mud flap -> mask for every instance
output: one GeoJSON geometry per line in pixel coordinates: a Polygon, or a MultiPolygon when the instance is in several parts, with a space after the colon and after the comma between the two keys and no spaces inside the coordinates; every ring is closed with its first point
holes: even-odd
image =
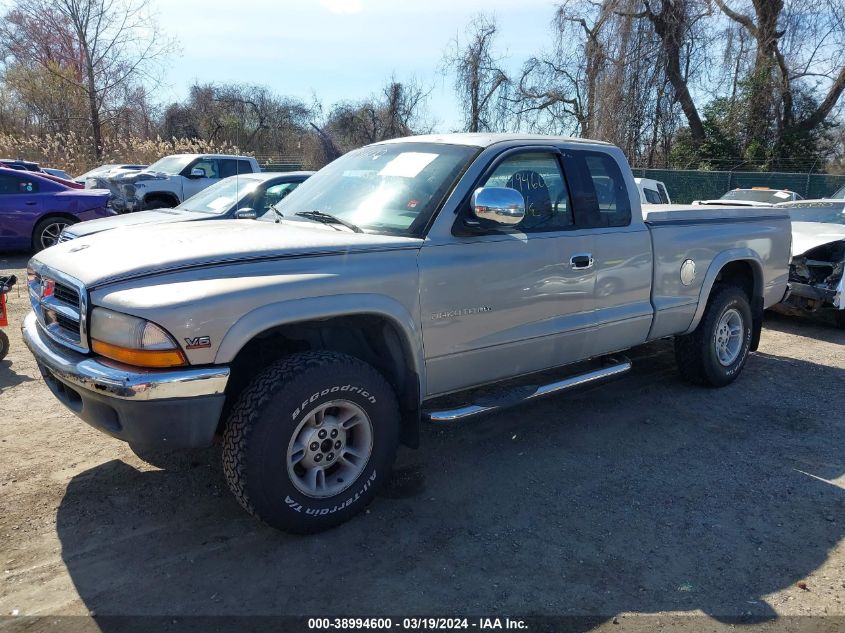
{"type": "Polygon", "coordinates": [[[761,335],[763,320],[764,309],[762,297],[754,297],[751,304],[752,316],[752,336],[750,344],[750,351],[756,351],[758,348],[761,335]]]}

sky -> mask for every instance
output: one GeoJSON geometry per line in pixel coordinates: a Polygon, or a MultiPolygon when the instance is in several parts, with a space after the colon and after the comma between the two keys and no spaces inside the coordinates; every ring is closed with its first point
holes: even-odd
{"type": "Polygon", "coordinates": [[[180,50],[168,63],[159,100],[167,102],[184,98],[193,82],[231,82],[264,84],[279,94],[295,96],[310,102],[315,94],[325,106],[344,100],[359,100],[377,92],[392,74],[400,81],[414,78],[432,91],[428,104],[429,118],[441,132],[460,127],[461,118],[450,78],[437,73],[446,47],[457,36],[462,36],[468,21],[481,10],[496,16],[500,31],[497,48],[505,57],[505,66],[517,69],[525,58],[537,53],[551,41],[550,28],[556,4],[550,0],[241,0],[153,0],[160,25],[178,41],[180,50]]]}

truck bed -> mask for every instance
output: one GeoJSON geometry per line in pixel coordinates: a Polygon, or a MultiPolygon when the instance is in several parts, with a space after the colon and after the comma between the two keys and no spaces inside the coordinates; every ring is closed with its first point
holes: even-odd
{"type": "Polygon", "coordinates": [[[655,254],[652,287],[652,299],[655,315],[649,338],[656,339],[682,332],[694,326],[704,306],[717,271],[723,266],[725,257],[748,263],[759,282],[765,308],[779,302],[785,294],[787,282],[787,266],[790,256],[790,219],[785,210],[771,208],[727,207],[707,207],[688,205],[643,205],[643,218],[651,233],[652,247],[655,254]],[[680,269],[686,260],[693,260],[695,267],[695,279],[687,286],[680,280],[680,269]]]}

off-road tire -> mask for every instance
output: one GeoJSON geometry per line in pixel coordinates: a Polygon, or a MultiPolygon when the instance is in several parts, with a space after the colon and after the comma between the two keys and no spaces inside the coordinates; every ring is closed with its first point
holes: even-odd
{"type": "Polygon", "coordinates": [[[678,369],[682,377],[690,383],[715,387],[727,386],[738,377],[747,359],[752,338],[752,314],[748,296],[740,288],[730,285],[716,285],[713,289],[705,311],[697,328],[689,334],[676,336],[674,340],[675,357],[678,369]],[[723,314],[730,309],[735,309],[741,315],[743,332],[741,348],[738,356],[734,362],[724,367],[717,358],[714,341],[718,324],[723,314]]]}
{"type": "Polygon", "coordinates": [[[837,326],[841,329],[845,329],[845,310],[837,310],[834,316],[835,322],[837,326]]]}
{"type": "Polygon", "coordinates": [[[44,218],[37,223],[33,231],[32,240],[32,251],[37,253],[58,242],[59,231],[68,226],[75,224],[79,220],[60,216],[53,215],[44,218]],[[53,239],[53,233],[55,233],[55,241],[51,244],[44,244],[46,230],[51,232],[50,239],[53,239]],[[59,228],[63,225],[62,229],[59,228]]]}
{"type": "Polygon", "coordinates": [[[371,366],[356,358],[336,352],[316,351],[299,353],[284,357],[258,374],[240,395],[227,420],[223,436],[222,458],[224,474],[231,491],[245,509],[271,526],[291,533],[313,533],[336,526],[362,511],[373,499],[378,489],[388,478],[398,448],[400,415],[394,391],[382,375],[371,366]],[[288,473],[288,446],[298,426],[316,406],[342,398],[362,409],[372,424],[372,449],[363,471],[344,490],[333,496],[318,498],[302,494],[288,473]]]}
{"type": "Polygon", "coordinates": [[[8,337],[4,331],[0,330],[0,361],[2,361],[7,355],[10,348],[10,342],[8,337]]]}

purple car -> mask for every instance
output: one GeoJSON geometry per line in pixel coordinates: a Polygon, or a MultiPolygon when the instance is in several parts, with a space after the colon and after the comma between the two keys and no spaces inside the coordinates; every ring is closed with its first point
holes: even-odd
{"type": "Polygon", "coordinates": [[[57,243],[61,231],[69,225],[82,221],[116,215],[107,205],[110,196],[109,191],[74,189],[31,172],[0,168],[0,251],[31,249],[37,252],[57,243]]]}

